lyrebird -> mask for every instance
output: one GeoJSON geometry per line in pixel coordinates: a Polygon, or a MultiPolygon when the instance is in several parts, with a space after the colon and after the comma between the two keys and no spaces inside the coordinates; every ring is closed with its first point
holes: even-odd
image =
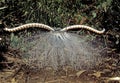
{"type": "Polygon", "coordinates": [[[17,27],[11,28],[4,28],[4,30],[10,32],[14,32],[30,28],[38,28],[46,30],[47,32],[40,33],[33,36],[32,37],[31,39],[33,39],[32,41],[28,41],[30,38],[25,39],[24,41],[25,45],[24,46],[28,45],[29,44],[33,44],[30,46],[30,50],[26,51],[25,54],[26,56],[27,54],[27,59],[25,56],[24,58],[27,64],[31,66],[42,68],[50,66],[51,67],[55,69],[58,69],[58,67],[65,66],[70,66],[77,69],[82,68],[89,68],[93,66],[100,61],[101,57],[100,50],[99,48],[95,48],[90,45],[85,39],[80,37],[80,35],[68,32],[69,30],[78,29],[83,29],[88,30],[97,34],[103,34],[105,30],[106,29],[104,29],[100,31],[88,26],[82,25],[74,25],[66,27],[58,31],[55,30],[49,26],[44,24],[38,23],[29,23],[17,27]],[[36,40],[35,38],[36,36],[36,40]]]}

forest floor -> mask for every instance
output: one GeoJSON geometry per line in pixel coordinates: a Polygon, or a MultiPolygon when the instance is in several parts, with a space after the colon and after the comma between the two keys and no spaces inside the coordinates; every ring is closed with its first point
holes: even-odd
{"type": "Polygon", "coordinates": [[[37,70],[31,70],[27,67],[24,65],[19,56],[19,52],[17,50],[9,48],[7,52],[3,53],[2,54],[1,59],[2,61],[0,63],[1,68],[0,75],[0,83],[119,83],[120,81],[120,76],[119,78],[120,72],[120,66],[118,66],[118,57],[113,57],[116,56],[120,56],[120,54],[119,54],[112,52],[111,51],[111,55],[115,55],[113,56],[104,58],[104,63],[99,65],[93,69],[87,70],[73,70],[72,68],[68,67],[62,68],[64,69],[58,70],[56,71],[48,67],[48,68],[37,70]]]}

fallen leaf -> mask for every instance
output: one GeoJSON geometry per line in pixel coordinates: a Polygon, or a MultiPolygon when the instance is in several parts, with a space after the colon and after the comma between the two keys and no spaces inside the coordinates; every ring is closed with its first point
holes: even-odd
{"type": "Polygon", "coordinates": [[[77,77],[78,77],[87,70],[82,70],[80,71],[79,71],[76,73],[77,77]]]}
{"type": "Polygon", "coordinates": [[[11,81],[11,83],[18,83],[15,79],[14,77],[11,81]]]}
{"type": "Polygon", "coordinates": [[[99,72],[96,72],[90,75],[96,76],[95,77],[99,78],[103,72],[97,71],[99,72]]]}
{"type": "Polygon", "coordinates": [[[107,80],[119,81],[120,81],[120,77],[112,77],[107,80]]]}

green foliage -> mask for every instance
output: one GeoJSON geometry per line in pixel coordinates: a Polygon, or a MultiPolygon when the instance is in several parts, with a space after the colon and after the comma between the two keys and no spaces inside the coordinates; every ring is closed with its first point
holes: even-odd
{"type": "Polygon", "coordinates": [[[19,43],[22,42],[20,38],[17,36],[16,36],[12,33],[10,37],[11,45],[13,47],[17,47],[18,48],[20,46],[19,43]]]}
{"type": "MultiPolygon", "coordinates": [[[[96,21],[99,21],[99,17],[101,12],[103,11],[107,11],[112,1],[113,0],[100,0],[96,1],[88,0],[19,0],[2,0],[0,3],[3,6],[7,6],[7,8],[1,11],[0,12],[0,16],[2,20],[6,22],[7,25],[14,26],[12,25],[17,26],[16,24],[24,23],[37,22],[47,24],[54,27],[64,27],[68,25],[75,24],[80,24],[81,20],[85,17],[88,21],[87,24],[97,26],[97,27],[99,26],[95,25],[96,21]],[[100,9],[100,13],[99,11],[100,9]]],[[[82,24],[86,24],[86,21],[82,23],[82,24]]]]}
{"type": "Polygon", "coordinates": [[[99,0],[99,4],[100,3],[98,7],[99,8],[103,9],[105,11],[105,13],[111,4],[112,2],[112,0],[103,0],[103,2],[100,0],[99,0]]]}
{"type": "Polygon", "coordinates": [[[28,46],[26,46],[23,40],[22,36],[19,37],[15,35],[12,33],[10,36],[10,43],[11,41],[10,45],[11,47],[19,49],[22,51],[27,51],[28,46]]]}
{"type": "Polygon", "coordinates": [[[19,50],[22,52],[25,52],[31,49],[29,48],[35,46],[33,45],[37,43],[32,42],[34,43],[32,43],[28,41],[32,40],[27,37],[32,36],[30,32],[25,33],[27,34],[21,35],[24,33],[20,33],[16,34],[12,33],[10,35],[10,46],[19,50]],[[29,39],[26,39],[27,38],[29,39]]]}

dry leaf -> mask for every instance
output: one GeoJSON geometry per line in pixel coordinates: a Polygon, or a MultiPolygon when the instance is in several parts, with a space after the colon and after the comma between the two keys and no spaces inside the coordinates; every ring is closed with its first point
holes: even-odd
{"type": "Polygon", "coordinates": [[[99,78],[103,72],[97,71],[99,72],[96,72],[90,75],[96,76],[95,77],[99,78]]]}
{"type": "Polygon", "coordinates": [[[87,70],[82,70],[80,71],[79,71],[76,73],[77,77],[78,77],[87,70]]]}
{"type": "Polygon", "coordinates": [[[107,80],[109,80],[120,81],[120,77],[112,77],[107,80]]]}
{"type": "Polygon", "coordinates": [[[15,79],[14,77],[11,81],[11,83],[18,83],[15,79]]]}

